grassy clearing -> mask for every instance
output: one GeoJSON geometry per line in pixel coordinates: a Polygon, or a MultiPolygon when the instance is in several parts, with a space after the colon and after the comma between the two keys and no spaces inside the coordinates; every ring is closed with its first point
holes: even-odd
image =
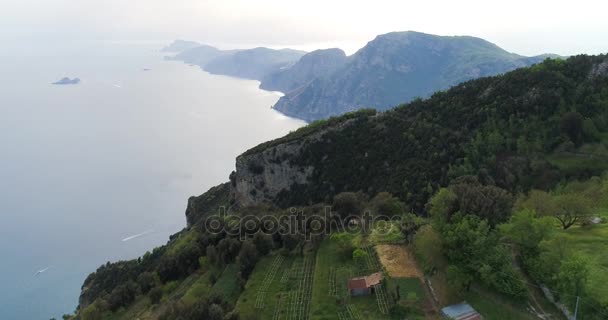
{"type": "Polygon", "coordinates": [[[603,303],[608,303],[608,267],[608,223],[585,227],[579,226],[574,226],[566,230],[560,230],[559,232],[566,236],[567,240],[572,251],[585,256],[589,260],[590,269],[588,281],[588,287],[592,295],[603,299],[603,303]]]}
{"type": "Polygon", "coordinates": [[[513,302],[508,298],[486,290],[478,288],[474,288],[466,294],[462,299],[465,300],[487,320],[538,320],[538,318],[529,313],[525,308],[524,302],[513,302]]]}
{"type": "MultiPolygon", "coordinates": [[[[552,154],[546,157],[549,162],[568,174],[576,175],[577,173],[584,172],[591,172],[597,175],[608,170],[608,164],[605,160],[608,155],[606,147],[608,141],[604,136],[603,141],[603,143],[598,143],[586,144],[577,149],[575,152],[561,152],[552,154]]],[[[603,135],[608,137],[608,134],[603,135]]]]}
{"type": "Polygon", "coordinates": [[[399,289],[399,294],[401,298],[408,300],[415,297],[415,300],[418,301],[425,299],[426,293],[422,286],[422,284],[418,278],[392,278],[392,286],[399,289]]]}

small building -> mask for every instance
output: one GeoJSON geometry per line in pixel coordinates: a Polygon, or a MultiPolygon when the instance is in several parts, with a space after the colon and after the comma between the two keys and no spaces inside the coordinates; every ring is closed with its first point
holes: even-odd
{"type": "Polygon", "coordinates": [[[360,277],[349,279],[347,285],[349,292],[351,296],[356,296],[369,295],[374,293],[375,287],[380,284],[383,278],[383,274],[381,272],[377,272],[372,274],[368,276],[360,277]]]}
{"type": "Polygon", "coordinates": [[[466,302],[462,302],[462,303],[445,307],[441,309],[442,315],[444,319],[457,320],[481,320],[484,318],[466,302]]]}

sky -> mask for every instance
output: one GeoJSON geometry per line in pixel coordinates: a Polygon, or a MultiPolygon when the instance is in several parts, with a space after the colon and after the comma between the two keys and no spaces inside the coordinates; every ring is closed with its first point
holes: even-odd
{"type": "Polygon", "coordinates": [[[337,0],[159,0],[0,0],[0,39],[5,42],[32,41],[63,42],[70,41],[169,41],[175,39],[195,40],[224,48],[264,46],[308,49],[340,47],[351,53],[378,35],[389,32],[410,30],[441,35],[468,35],[480,37],[492,42],[511,52],[527,55],[550,53],[569,55],[581,53],[595,54],[608,52],[608,1],[602,0],[561,1],[557,0],[514,0],[504,1],[456,0],[448,1],[426,0],[417,1],[403,0],[394,1],[384,0],[351,1],[337,0]]]}

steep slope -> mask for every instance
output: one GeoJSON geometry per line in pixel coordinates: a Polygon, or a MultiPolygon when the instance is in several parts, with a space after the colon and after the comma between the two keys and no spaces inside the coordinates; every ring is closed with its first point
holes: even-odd
{"type": "Polygon", "coordinates": [[[342,191],[362,191],[372,195],[385,190],[397,196],[421,213],[428,198],[438,187],[463,174],[479,174],[508,190],[517,191],[533,187],[544,189],[563,178],[599,174],[607,165],[599,165],[592,152],[585,152],[594,163],[562,171],[556,157],[546,156],[575,154],[578,147],[597,141],[608,131],[608,92],[604,56],[591,58],[582,56],[563,61],[550,60],[528,69],[520,69],[499,77],[484,78],[463,83],[446,92],[436,93],[428,100],[418,100],[382,114],[367,110],[324,121],[316,122],[285,137],[256,147],[237,158],[237,169],[233,179],[237,203],[248,205],[271,202],[285,206],[326,201],[342,191]]]}
{"type": "Polygon", "coordinates": [[[249,79],[262,79],[265,75],[276,72],[293,64],[303,56],[306,52],[288,49],[277,50],[261,47],[257,48],[237,51],[231,54],[221,56],[208,62],[203,68],[210,73],[237,77],[249,79]]]}
{"type": "Polygon", "coordinates": [[[502,73],[541,61],[543,57],[529,58],[510,53],[487,41],[472,37],[450,37],[438,36],[409,31],[388,33],[377,37],[353,55],[348,63],[330,76],[316,79],[304,87],[289,93],[278,101],[274,108],[288,115],[310,121],[321,119],[366,107],[384,110],[417,97],[425,97],[435,91],[446,89],[453,85],[470,79],[502,73]]]}
{"type": "Polygon", "coordinates": [[[265,76],[261,81],[260,89],[275,91],[289,92],[306,84],[316,78],[323,77],[332,73],[347,62],[347,58],[343,50],[335,48],[333,49],[315,50],[302,56],[300,60],[292,66],[274,73],[265,76]]]}

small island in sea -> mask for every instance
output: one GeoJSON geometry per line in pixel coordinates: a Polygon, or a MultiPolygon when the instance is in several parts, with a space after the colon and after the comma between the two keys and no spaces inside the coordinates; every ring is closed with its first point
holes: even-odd
{"type": "Polygon", "coordinates": [[[57,81],[52,83],[52,84],[57,85],[68,85],[77,84],[81,81],[80,80],[79,78],[75,78],[71,79],[69,77],[65,77],[57,81]]]}

